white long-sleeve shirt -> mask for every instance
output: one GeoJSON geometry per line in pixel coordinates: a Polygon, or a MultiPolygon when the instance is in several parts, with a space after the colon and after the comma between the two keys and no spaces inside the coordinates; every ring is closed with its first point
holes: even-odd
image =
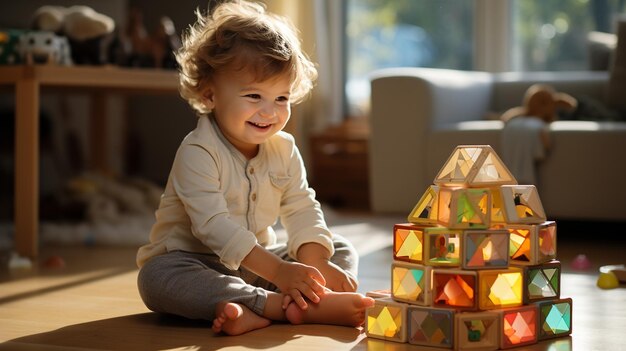
{"type": "Polygon", "coordinates": [[[281,131],[262,144],[256,157],[249,161],[225,138],[212,117],[200,117],[196,129],[186,136],[178,149],[160,205],[156,213],[156,221],[150,233],[150,243],[141,247],[137,255],[137,263],[140,268],[149,258],[174,250],[217,254],[224,265],[231,269],[238,269],[242,261],[257,243],[266,246],[276,243],[276,235],[272,228],[279,218],[288,235],[287,244],[290,256],[295,258],[298,249],[302,244],[312,242],[321,244],[333,254],[332,236],[324,220],[320,205],[315,199],[315,192],[308,186],[305,169],[299,152],[291,135],[281,131]]]}

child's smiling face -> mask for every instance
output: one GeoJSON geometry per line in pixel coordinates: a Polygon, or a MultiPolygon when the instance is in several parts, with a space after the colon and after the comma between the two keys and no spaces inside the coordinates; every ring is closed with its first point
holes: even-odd
{"type": "Polygon", "coordinates": [[[253,73],[244,70],[226,70],[215,75],[205,95],[207,107],[212,109],[217,123],[225,137],[245,156],[249,159],[255,157],[258,151],[258,146],[279,131],[283,129],[290,117],[290,95],[291,81],[287,75],[277,76],[261,82],[255,81],[253,73]]]}

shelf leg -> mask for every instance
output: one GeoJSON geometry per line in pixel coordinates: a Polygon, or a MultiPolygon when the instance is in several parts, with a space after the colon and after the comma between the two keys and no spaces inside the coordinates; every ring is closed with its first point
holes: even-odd
{"type": "Polygon", "coordinates": [[[16,95],[15,160],[15,249],[20,255],[34,259],[38,256],[39,207],[39,84],[34,78],[26,78],[16,82],[16,95]]]}

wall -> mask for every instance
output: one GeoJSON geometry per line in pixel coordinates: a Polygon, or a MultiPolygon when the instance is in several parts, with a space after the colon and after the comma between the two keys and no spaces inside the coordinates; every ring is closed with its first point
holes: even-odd
{"type": "MultiPolygon", "coordinates": [[[[184,101],[177,96],[142,97],[133,95],[126,104],[123,96],[111,96],[107,102],[108,113],[107,124],[110,137],[108,141],[111,167],[119,174],[125,174],[132,170],[134,175],[150,179],[164,186],[173,156],[180,141],[195,125],[195,117],[184,101]],[[126,155],[137,155],[129,168],[126,155]],[[131,143],[127,143],[127,135],[136,139],[131,143]],[[137,148],[127,154],[127,147],[137,148]]],[[[89,145],[88,141],[90,100],[86,94],[75,93],[69,94],[54,92],[46,92],[42,97],[42,112],[52,120],[53,130],[53,147],[42,144],[42,168],[41,187],[42,195],[48,194],[61,187],[69,175],[68,169],[70,162],[68,155],[72,152],[66,148],[64,138],[67,131],[77,132],[82,148],[80,153],[85,164],[89,164],[89,145]]],[[[37,0],[4,2],[0,15],[0,28],[10,28],[27,29],[30,24],[30,19],[35,10],[44,5],[69,6],[80,4],[92,7],[96,11],[107,15],[115,20],[117,30],[124,30],[129,7],[136,5],[143,10],[148,31],[152,31],[161,15],[166,14],[174,20],[179,32],[193,20],[193,11],[197,3],[190,1],[159,3],[160,9],[154,10],[153,3],[146,1],[110,0],[106,1],[90,0],[78,1],[57,0],[49,1],[37,0]]],[[[0,98],[0,108],[10,111],[13,107],[13,97],[3,94],[0,98]]]]}

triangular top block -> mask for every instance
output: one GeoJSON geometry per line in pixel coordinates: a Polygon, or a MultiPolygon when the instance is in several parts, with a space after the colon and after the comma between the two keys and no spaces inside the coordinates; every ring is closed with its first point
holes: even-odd
{"type": "Polygon", "coordinates": [[[407,218],[409,222],[414,224],[431,225],[436,225],[437,223],[438,197],[439,187],[431,184],[427,189],[407,218]]]}
{"type": "Polygon", "coordinates": [[[453,152],[434,180],[434,183],[441,186],[454,186],[477,187],[505,185],[517,185],[516,180],[506,166],[492,148],[490,145],[459,145],[453,152]]]}

